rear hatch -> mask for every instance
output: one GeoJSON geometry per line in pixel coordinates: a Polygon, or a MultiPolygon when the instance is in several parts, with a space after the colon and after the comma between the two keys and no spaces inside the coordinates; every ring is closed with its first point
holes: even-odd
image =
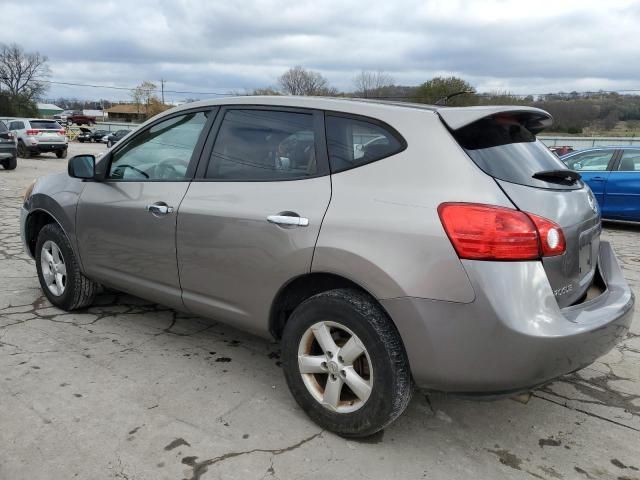
{"type": "Polygon", "coordinates": [[[31,120],[29,123],[31,128],[26,131],[27,135],[37,138],[38,141],[42,143],[57,143],[64,142],[66,139],[64,129],[56,121],[48,120],[31,120]]]}
{"type": "Polygon", "coordinates": [[[582,300],[593,280],[595,273],[601,228],[599,211],[592,193],[588,186],[534,136],[551,123],[551,115],[541,110],[532,108],[496,107],[457,108],[443,108],[438,112],[456,140],[478,167],[491,176],[519,210],[547,218],[561,227],[566,241],[566,251],[561,255],[542,258],[542,262],[559,307],[569,306],[582,300]]]}

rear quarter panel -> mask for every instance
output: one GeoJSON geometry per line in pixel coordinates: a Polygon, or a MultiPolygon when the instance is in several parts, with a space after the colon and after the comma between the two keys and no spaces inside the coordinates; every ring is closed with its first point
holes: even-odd
{"type": "Polygon", "coordinates": [[[377,298],[418,297],[466,303],[474,301],[474,292],[464,269],[443,229],[437,213],[437,206],[443,202],[474,202],[514,207],[494,182],[474,164],[450,135],[434,112],[408,108],[382,112],[377,118],[394,127],[407,140],[408,148],[396,155],[353,169],[332,175],[332,199],[321,228],[311,271],[336,273],[351,279],[365,288],[377,298]]]}

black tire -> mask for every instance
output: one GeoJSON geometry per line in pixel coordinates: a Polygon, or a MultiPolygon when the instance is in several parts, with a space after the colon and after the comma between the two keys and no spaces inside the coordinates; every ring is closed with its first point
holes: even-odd
{"type": "Polygon", "coordinates": [[[57,158],[66,158],[67,156],[67,149],[63,149],[65,150],[60,150],[55,152],[57,158]]]}
{"type": "Polygon", "coordinates": [[[26,147],[22,141],[18,142],[17,150],[17,154],[19,157],[27,159],[31,157],[31,153],[27,147],[26,147]]]}
{"type": "Polygon", "coordinates": [[[109,139],[107,142],[107,148],[111,148],[113,144],[112,143],[109,139]]]}
{"type": "Polygon", "coordinates": [[[37,272],[41,287],[48,300],[55,306],[64,310],[69,311],[86,307],[92,304],[98,289],[98,284],[84,276],[80,271],[76,257],[65,234],[59,225],[55,223],[51,223],[44,226],[39,233],[35,252],[37,272]],[[56,295],[50,290],[45,281],[42,269],[42,252],[43,246],[47,241],[51,241],[59,248],[66,267],[66,275],[65,288],[61,295],[56,295]]]}
{"type": "Polygon", "coordinates": [[[383,429],[400,415],[408,405],[413,391],[413,383],[404,346],[395,326],[373,297],[354,289],[337,289],[315,295],[305,301],[295,309],[285,327],[282,340],[282,355],[285,377],[290,390],[299,405],[321,427],[346,437],[362,437],[371,435],[383,429]],[[303,336],[311,326],[328,319],[346,327],[356,335],[365,347],[373,370],[371,392],[365,402],[355,411],[340,413],[329,409],[313,396],[305,384],[298,365],[298,349],[303,336]]]}
{"type": "Polygon", "coordinates": [[[15,154],[14,156],[8,159],[3,160],[3,166],[5,170],[14,170],[17,166],[17,157],[15,154]]]}

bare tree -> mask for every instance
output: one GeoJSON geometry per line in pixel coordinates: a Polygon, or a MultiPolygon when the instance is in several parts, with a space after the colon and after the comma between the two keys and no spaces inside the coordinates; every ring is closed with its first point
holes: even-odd
{"type": "Polygon", "coordinates": [[[46,91],[46,85],[42,80],[49,75],[49,69],[46,63],[47,57],[37,52],[33,53],[25,53],[22,47],[14,43],[10,45],[0,44],[0,84],[5,86],[12,97],[20,97],[29,101],[33,101],[46,91]]]}
{"type": "Polygon", "coordinates": [[[293,95],[324,96],[336,95],[337,90],[329,86],[327,79],[318,72],[307,70],[301,66],[296,66],[291,68],[281,75],[278,80],[280,87],[284,94],[293,95]]]}
{"type": "Polygon", "coordinates": [[[140,108],[143,104],[145,107],[145,114],[148,114],[150,105],[153,102],[157,102],[158,100],[155,94],[157,90],[157,86],[152,82],[148,81],[144,81],[134,89],[131,94],[133,101],[137,106],[138,113],[141,113],[140,108]]]}
{"type": "Polygon", "coordinates": [[[355,77],[353,81],[357,95],[365,98],[380,95],[383,88],[392,86],[394,83],[393,77],[389,74],[383,71],[365,71],[363,70],[355,77]]]}

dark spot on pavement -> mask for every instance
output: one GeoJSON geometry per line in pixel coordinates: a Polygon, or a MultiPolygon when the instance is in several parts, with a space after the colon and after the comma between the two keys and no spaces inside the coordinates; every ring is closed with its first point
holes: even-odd
{"type": "Polygon", "coordinates": [[[237,346],[241,344],[241,342],[237,340],[230,340],[229,342],[228,340],[228,345],[231,346],[237,346]]]}
{"type": "Polygon", "coordinates": [[[229,427],[229,423],[227,422],[226,421],[223,425],[227,427],[229,427]]]}
{"type": "Polygon", "coordinates": [[[74,393],[73,395],[78,398],[80,398],[84,395],[78,393],[74,393]]]}
{"type": "Polygon", "coordinates": [[[160,405],[156,404],[152,406],[147,408],[148,410],[156,408],[160,405]]]}
{"type": "Polygon", "coordinates": [[[577,466],[574,466],[574,470],[579,473],[586,476],[588,479],[592,479],[593,477],[587,472],[581,468],[577,466]]]}
{"type": "Polygon", "coordinates": [[[275,362],[276,366],[280,367],[282,364],[282,362],[281,361],[277,361],[275,362]]]}
{"type": "Polygon", "coordinates": [[[40,367],[38,366],[34,366],[36,365],[30,367],[33,369],[40,369],[40,367]]]}
{"type": "Polygon", "coordinates": [[[613,458],[615,459],[611,459],[611,463],[615,466],[621,469],[625,469],[627,468],[620,460],[613,458]]]}
{"type": "Polygon", "coordinates": [[[243,434],[242,438],[245,439],[249,438],[249,434],[243,434]]]}
{"type": "Polygon", "coordinates": [[[184,457],[181,461],[181,463],[190,466],[195,466],[197,458],[199,457],[195,456],[187,456],[189,457],[184,457]]]}
{"type": "Polygon", "coordinates": [[[62,383],[58,386],[62,387],[65,387],[70,385],[69,383],[63,382],[65,383],[62,383]]]}
{"type": "Polygon", "coordinates": [[[142,426],[139,426],[137,427],[127,433],[129,433],[129,435],[132,435],[136,433],[142,426]]]}
{"type": "Polygon", "coordinates": [[[216,352],[214,351],[210,351],[209,354],[212,355],[216,355],[216,352]]]}
{"type": "Polygon", "coordinates": [[[168,451],[172,450],[177,447],[183,445],[190,447],[191,446],[187,441],[182,438],[177,438],[171,442],[166,446],[164,448],[165,451],[168,451]]]}
{"type": "Polygon", "coordinates": [[[509,451],[505,449],[501,449],[495,450],[488,449],[486,450],[496,455],[501,463],[509,467],[517,470],[521,470],[522,460],[515,455],[509,451]]]}
{"type": "Polygon", "coordinates": [[[164,467],[165,466],[165,462],[159,462],[158,464],[157,462],[157,467],[160,468],[164,467]]]}
{"type": "Polygon", "coordinates": [[[280,353],[278,352],[271,352],[268,354],[268,358],[273,359],[279,359],[280,357],[280,353]]]}
{"type": "Polygon", "coordinates": [[[227,357],[219,357],[214,361],[224,363],[231,362],[231,358],[227,357]]]}
{"type": "Polygon", "coordinates": [[[17,364],[19,365],[23,365],[29,362],[26,361],[23,361],[17,364]]]}
{"type": "Polygon", "coordinates": [[[561,441],[551,438],[547,438],[545,439],[539,439],[538,443],[540,448],[542,448],[546,446],[551,446],[556,447],[561,445],[561,441]]]}

